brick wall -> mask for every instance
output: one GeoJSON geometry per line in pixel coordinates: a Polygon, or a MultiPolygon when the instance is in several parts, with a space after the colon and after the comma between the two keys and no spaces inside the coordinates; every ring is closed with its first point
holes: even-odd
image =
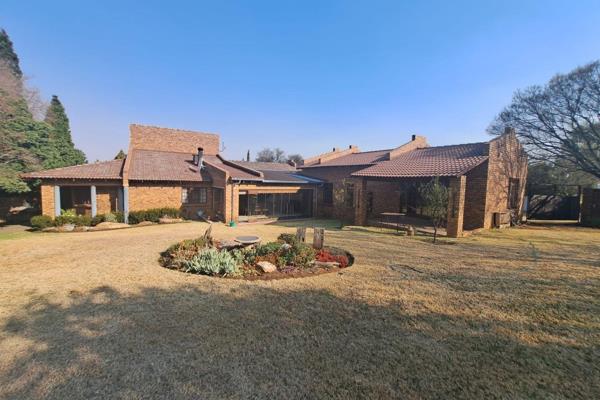
{"type": "Polygon", "coordinates": [[[522,151],[522,148],[515,135],[511,134],[505,134],[490,142],[488,168],[488,175],[486,197],[486,206],[483,227],[487,229],[492,227],[493,223],[493,214],[497,212],[505,213],[509,212],[508,205],[509,178],[519,179],[520,188],[519,199],[519,208],[513,211],[518,215],[521,215],[526,183],[527,169],[527,158],[522,151]]]}
{"type": "Polygon", "coordinates": [[[464,230],[470,230],[484,227],[486,209],[487,183],[488,179],[488,163],[487,161],[468,172],[466,176],[465,207],[464,214],[464,230]]]}
{"type": "Polygon", "coordinates": [[[178,152],[192,154],[196,153],[198,147],[203,147],[205,154],[210,155],[215,155],[219,153],[219,148],[220,140],[219,135],[206,133],[183,130],[139,125],[130,125],[130,139],[129,152],[132,148],[141,149],[178,152]]]}
{"type": "Polygon", "coordinates": [[[355,217],[355,211],[353,206],[347,206],[345,202],[346,183],[355,183],[354,179],[350,177],[350,174],[365,167],[363,166],[345,166],[343,167],[321,167],[307,168],[302,170],[302,174],[311,177],[324,180],[333,184],[333,200],[332,204],[327,204],[323,202],[323,189],[321,188],[317,194],[317,216],[325,218],[334,218],[342,220],[349,223],[354,223],[355,217]]]}
{"type": "Polygon", "coordinates": [[[583,225],[594,226],[600,225],[600,189],[584,188],[583,192],[581,208],[581,222],[583,225]]]}
{"type": "Polygon", "coordinates": [[[118,207],[118,197],[119,191],[118,187],[96,186],[96,192],[97,214],[104,214],[109,213],[112,211],[116,211],[118,207]]]}
{"type": "Polygon", "coordinates": [[[153,208],[167,207],[180,208],[182,204],[181,201],[182,186],[172,186],[156,184],[139,184],[130,182],[129,193],[129,211],[135,211],[153,208]]]}
{"type": "Polygon", "coordinates": [[[50,216],[55,217],[54,192],[54,185],[44,184],[40,187],[41,202],[41,206],[42,214],[50,216]]]}

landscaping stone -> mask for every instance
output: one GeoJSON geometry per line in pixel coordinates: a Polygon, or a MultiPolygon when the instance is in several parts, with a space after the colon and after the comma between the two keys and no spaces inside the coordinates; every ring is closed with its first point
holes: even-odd
{"type": "Polygon", "coordinates": [[[258,262],[257,265],[264,273],[269,273],[276,272],[277,270],[276,266],[271,263],[267,261],[260,261],[262,262],[258,262]]]}
{"type": "Polygon", "coordinates": [[[331,269],[330,268],[340,267],[340,263],[332,261],[332,262],[315,261],[314,264],[315,267],[331,269]]]}
{"type": "Polygon", "coordinates": [[[178,223],[183,221],[183,219],[179,218],[175,218],[163,217],[158,219],[160,224],[165,224],[178,223]]]}
{"type": "Polygon", "coordinates": [[[59,229],[56,227],[46,227],[48,228],[44,228],[43,227],[42,232],[59,232],[59,229]]]}
{"type": "Polygon", "coordinates": [[[77,226],[72,230],[75,232],[85,232],[89,230],[90,228],[86,226],[77,226]]]}
{"type": "Polygon", "coordinates": [[[73,224],[66,224],[59,227],[58,228],[59,231],[62,232],[70,232],[74,230],[75,229],[75,225],[73,224]]]}

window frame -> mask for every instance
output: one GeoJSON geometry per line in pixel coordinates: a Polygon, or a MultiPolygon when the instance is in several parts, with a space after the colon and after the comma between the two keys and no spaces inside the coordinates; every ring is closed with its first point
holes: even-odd
{"type": "Polygon", "coordinates": [[[333,205],[333,201],[334,197],[333,192],[334,194],[334,188],[333,183],[325,183],[323,187],[323,204],[328,205],[333,205]]]}
{"type": "Polygon", "coordinates": [[[208,188],[204,187],[187,187],[182,189],[182,204],[208,204],[208,188]]]}

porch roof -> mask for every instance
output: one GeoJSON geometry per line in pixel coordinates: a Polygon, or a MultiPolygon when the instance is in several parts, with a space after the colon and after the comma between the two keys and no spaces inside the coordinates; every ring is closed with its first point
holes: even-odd
{"type": "Polygon", "coordinates": [[[479,165],[488,159],[489,142],[476,143],[422,148],[413,150],[399,155],[391,160],[383,161],[359,171],[354,172],[351,176],[364,177],[395,178],[408,177],[460,176],[479,165]]]}
{"type": "Polygon", "coordinates": [[[112,160],[108,161],[58,168],[34,172],[25,173],[20,176],[24,179],[66,179],[107,180],[117,180],[122,178],[122,171],[124,160],[112,160]]]}

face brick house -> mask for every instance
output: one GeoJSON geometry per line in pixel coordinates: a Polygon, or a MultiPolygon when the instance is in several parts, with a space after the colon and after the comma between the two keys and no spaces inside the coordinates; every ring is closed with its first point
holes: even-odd
{"type": "Polygon", "coordinates": [[[332,217],[359,225],[367,225],[386,213],[422,217],[423,211],[418,198],[417,186],[437,176],[450,190],[447,230],[449,236],[461,236],[464,230],[487,228],[506,222],[509,217],[520,215],[524,195],[527,159],[514,133],[509,130],[503,135],[488,142],[450,146],[429,147],[424,137],[414,136],[410,142],[393,149],[362,152],[355,146],[309,158],[302,166],[274,163],[228,161],[219,154],[219,135],[131,124],[129,149],[125,160],[116,160],[23,174],[24,179],[41,179],[41,206],[43,215],[56,216],[64,209],[75,209],[78,213],[101,214],[116,211],[127,212],[162,207],[178,207],[184,217],[194,219],[200,216],[214,220],[237,222],[260,217],[332,217]]]}
{"type": "Polygon", "coordinates": [[[317,205],[318,215],[338,218],[359,225],[370,224],[381,215],[390,214],[398,216],[423,216],[424,212],[419,200],[418,187],[436,177],[449,188],[449,199],[446,228],[448,236],[457,237],[462,236],[464,231],[497,226],[507,224],[521,215],[527,174],[527,157],[513,130],[507,129],[504,134],[488,142],[434,147],[430,147],[424,137],[414,135],[411,141],[397,148],[375,151],[361,152],[355,145],[343,150],[335,149],[331,152],[307,159],[302,167],[302,174],[325,181],[318,194],[317,205]]]}
{"type": "Polygon", "coordinates": [[[126,160],[115,160],[23,174],[24,179],[41,179],[41,205],[42,213],[53,217],[60,214],[61,210],[74,209],[80,214],[96,215],[116,211],[128,212],[162,207],[178,207],[185,218],[195,219],[200,215],[214,220],[235,221],[253,216],[296,217],[305,217],[314,215],[313,205],[320,180],[302,176],[293,165],[272,163],[232,162],[224,159],[219,153],[219,135],[149,126],[131,125],[129,147],[126,160]]]}

